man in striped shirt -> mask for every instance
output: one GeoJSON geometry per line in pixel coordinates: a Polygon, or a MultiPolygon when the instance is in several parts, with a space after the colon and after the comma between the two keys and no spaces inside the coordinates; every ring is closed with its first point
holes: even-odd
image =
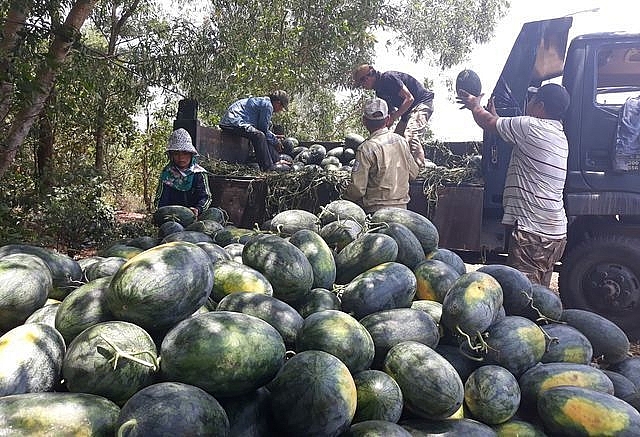
{"type": "Polygon", "coordinates": [[[484,130],[496,133],[505,141],[514,144],[507,172],[503,194],[503,224],[511,228],[507,263],[525,274],[533,282],[549,287],[554,265],[561,257],[566,243],[567,221],[563,203],[563,191],[567,170],[568,144],[563,129],[562,120],[569,105],[569,96],[565,88],[558,84],[548,83],[541,87],[530,89],[531,95],[526,107],[526,115],[517,117],[498,117],[491,99],[486,109],[480,105],[481,96],[474,96],[462,90],[458,92],[460,102],[472,112],[475,122],[484,130]]]}

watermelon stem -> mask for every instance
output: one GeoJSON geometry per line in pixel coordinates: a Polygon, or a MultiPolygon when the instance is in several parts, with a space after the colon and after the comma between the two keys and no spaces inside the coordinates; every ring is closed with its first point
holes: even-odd
{"type": "Polygon", "coordinates": [[[545,321],[543,322],[564,323],[558,320],[552,319],[546,316],[534,305],[534,301],[532,295],[529,294],[524,291],[520,291],[528,297],[528,303],[531,309],[533,309],[537,313],[539,317],[537,319],[536,317],[536,322],[540,322],[545,321]]]}
{"type": "Polygon", "coordinates": [[[125,422],[118,428],[117,437],[122,437],[129,434],[129,430],[136,427],[137,425],[137,420],[135,419],[131,419],[125,422]]]}
{"type": "Polygon", "coordinates": [[[132,352],[134,353],[126,352],[121,349],[115,344],[110,341],[102,335],[99,336],[112,348],[115,353],[109,362],[113,361],[113,367],[114,371],[117,367],[118,361],[121,358],[127,359],[134,362],[150,368],[155,372],[158,368],[158,362],[150,351],[132,352]],[[152,363],[135,357],[137,355],[141,355],[146,353],[152,357],[152,363]]]}

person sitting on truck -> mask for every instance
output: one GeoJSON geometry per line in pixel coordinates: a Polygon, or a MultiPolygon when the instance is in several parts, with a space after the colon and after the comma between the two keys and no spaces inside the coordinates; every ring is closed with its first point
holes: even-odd
{"type": "Polygon", "coordinates": [[[428,131],[427,124],[433,112],[433,105],[434,93],[412,76],[406,73],[395,71],[378,72],[372,65],[364,64],[356,68],[353,73],[353,78],[356,84],[366,89],[371,89],[375,91],[377,97],[385,100],[390,111],[387,127],[391,127],[398,120],[395,132],[404,136],[410,146],[411,153],[419,167],[424,167],[426,163],[424,149],[422,143],[428,131]]]}
{"type": "Polygon", "coordinates": [[[530,88],[531,95],[527,103],[525,116],[511,117],[498,117],[491,98],[486,109],[480,105],[482,94],[476,97],[463,90],[458,90],[460,103],[470,110],[476,123],[485,131],[496,133],[507,142],[513,144],[503,192],[503,215],[502,222],[511,231],[509,240],[507,264],[521,271],[534,283],[549,287],[555,263],[561,258],[566,244],[567,220],[563,202],[563,192],[567,171],[568,145],[562,122],[569,105],[569,95],[565,88],[558,84],[548,83],[539,88],[530,88]]]}
{"type": "Polygon", "coordinates": [[[172,205],[178,205],[190,208],[197,217],[212,204],[212,195],[206,170],[196,163],[197,151],[193,145],[190,134],[184,128],[179,128],[170,135],[167,147],[167,155],[170,161],[163,169],[160,175],[154,202],[156,208],[172,205]]]}
{"type": "Polygon", "coordinates": [[[249,139],[253,147],[257,162],[261,170],[266,171],[271,170],[278,161],[282,148],[281,141],[270,129],[273,114],[287,109],[289,102],[289,95],[284,91],[278,90],[265,97],[251,97],[238,100],[229,106],[219,123],[220,128],[236,135],[249,139]]]}
{"type": "Polygon", "coordinates": [[[406,209],[409,199],[409,182],[417,177],[420,169],[410,153],[408,144],[404,137],[387,129],[389,116],[386,102],[378,97],[365,101],[362,122],[371,135],[357,148],[351,175],[351,180],[344,193],[343,197],[361,205],[368,214],[384,207],[394,207],[406,209]]]}
{"type": "Polygon", "coordinates": [[[616,131],[616,137],[615,150],[613,160],[613,167],[615,171],[640,171],[640,94],[636,97],[629,97],[622,106],[619,113],[616,131]]]}

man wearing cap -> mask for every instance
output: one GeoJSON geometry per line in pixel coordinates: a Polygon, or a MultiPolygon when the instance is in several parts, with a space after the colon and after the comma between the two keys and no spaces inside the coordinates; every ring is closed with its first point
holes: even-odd
{"type": "Polygon", "coordinates": [[[184,128],[179,128],[172,133],[168,141],[167,152],[169,163],[162,169],[154,201],[156,208],[164,206],[177,205],[188,207],[198,216],[211,205],[212,197],[206,170],[196,163],[197,151],[193,145],[190,134],[184,128]]]}
{"type": "Polygon", "coordinates": [[[476,123],[486,131],[496,133],[507,142],[514,144],[507,172],[503,194],[503,205],[504,213],[502,223],[511,230],[507,264],[523,272],[534,283],[549,287],[554,265],[561,257],[566,243],[567,221],[563,203],[563,192],[567,169],[568,143],[563,128],[562,120],[569,106],[569,93],[559,84],[549,83],[539,88],[530,88],[530,97],[527,103],[525,116],[511,117],[498,117],[491,99],[486,110],[480,104],[482,95],[476,97],[463,90],[458,90],[460,103],[470,110],[476,123]]]}
{"type": "Polygon", "coordinates": [[[273,114],[287,109],[289,102],[288,93],[278,90],[265,97],[252,97],[238,100],[229,107],[223,116],[219,124],[222,129],[243,137],[248,138],[252,145],[255,153],[257,162],[261,170],[266,171],[272,169],[274,163],[279,162],[279,155],[282,148],[280,140],[270,129],[273,114]]]}
{"type": "Polygon", "coordinates": [[[397,121],[395,132],[404,136],[410,147],[410,151],[416,162],[422,168],[426,162],[422,141],[427,133],[427,123],[433,112],[433,103],[434,93],[409,74],[396,71],[378,72],[372,65],[364,64],[356,68],[353,73],[353,78],[357,86],[374,90],[377,97],[385,100],[390,111],[387,126],[390,127],[397,121]]]}
{"type": "Polygon", "coordinates": [[[415,179],[419,172],[419,168],[411,155],[407,141],[402,136],[390,131],[387,127],[389,118],[387,103],[378,97],[365,101],[362,122],[371,135],[357,149],[350,182],[344,194],[343,198],[359,203],[368,214],[384,207],[394,207],[406,209],[409,199],[409,181],[415,179]]]}

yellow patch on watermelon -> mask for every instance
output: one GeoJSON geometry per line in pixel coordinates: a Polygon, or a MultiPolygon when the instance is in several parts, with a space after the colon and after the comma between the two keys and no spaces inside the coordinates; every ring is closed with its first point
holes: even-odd
{"type": "Polygon", "coordinates": [[[596,403],[588,399],[580,398],[567,399],[561,410],[568,419],[584,428],[588,435],[612,435],[627,428],[629,424],[629,417],[625,413],[609,409],[605,406],[596,403]]]}
{"type": "Polygon", "coordinates": [[[339,391],[342,396],[342,398],[346,400],[350,417],[352,418],[354,417],[357,405],[357,391],[355,383],[352,376],[350,372],[346,366],[341,366],[338,370],[338,374],[337,376],[339,381],[338,386],[339,391]]]}

